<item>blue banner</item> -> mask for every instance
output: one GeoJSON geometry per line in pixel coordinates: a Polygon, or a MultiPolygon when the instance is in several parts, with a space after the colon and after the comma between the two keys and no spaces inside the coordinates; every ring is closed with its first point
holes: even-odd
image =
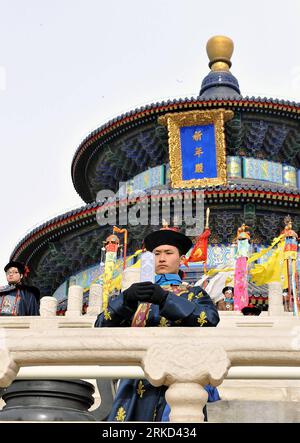
{"type": "Polygon", "coordinates": [[[208,124],[206,125],[186,126],[180,127],[181,156],[182,160],[182,180],[190,180],[208,178],[215,178],[218,176],[217,169],[215,131],[214,124],[208,124]]]}

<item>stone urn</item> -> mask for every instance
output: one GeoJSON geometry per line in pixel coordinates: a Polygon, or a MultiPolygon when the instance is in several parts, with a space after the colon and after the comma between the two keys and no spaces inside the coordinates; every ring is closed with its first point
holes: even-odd
{"type": "Polygon", "coordinates": [[[96,421],[94,417],[88,410],[94,402],[93,394],[94,392],[94,386],[90,383],[80,380],[38,380],[15,380],[9,387],[4,389],[2,393],[2,398],[6,404],[0,412],[0,421],[96,421]]]}

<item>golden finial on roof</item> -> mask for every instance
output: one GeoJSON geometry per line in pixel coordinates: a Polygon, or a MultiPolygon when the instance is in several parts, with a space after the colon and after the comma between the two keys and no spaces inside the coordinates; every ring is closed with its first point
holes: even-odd
{"type": "Polygon", "coordinates": [[[228,71],[231,66],[231,62],[230,60],[233,53],[234,47],[234,43],[229,37],[218,35],[219,36],[214,36],[209,39],[206,46],[206,50],[210,61],[209,66],[212,71],[228,71]]]}

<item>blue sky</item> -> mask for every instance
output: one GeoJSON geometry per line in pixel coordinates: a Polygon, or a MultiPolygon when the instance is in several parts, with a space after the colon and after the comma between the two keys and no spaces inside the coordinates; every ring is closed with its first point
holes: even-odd
{"type": "MultiPolygon", "coordinates": [[[[300,4],[299,0],[241,2],[237,0],[206,2],[199,0],[133,0],[108,2],[101,0],[9,0],[0,1],[0,151],[1,171],[0,178],[1,230],[0,269],[4,267],[15,245],[31,229],[51,217],[83,204],[73,187],[71,176],[71,162],[76,149],[86,135],[110,119],[138,106],[168,98],[197,96],[203,78],[209,71],[205,45],[212,35],[228,35],[235,43],[231,72],[237,77],[243,95],[281,98],[300,102],[300,4]]],[[[6,284],[5,276],[0,270],[0,284],[6,284]]]]}

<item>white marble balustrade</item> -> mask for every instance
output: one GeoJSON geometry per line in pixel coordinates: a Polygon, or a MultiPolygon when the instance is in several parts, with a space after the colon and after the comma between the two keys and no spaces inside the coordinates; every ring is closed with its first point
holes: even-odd
{"type": "MultiPolygon", "coordinates": [[[[168,386],[167,397],[172,407],[171,418],[172,422],[201,422],[203,418],[201,410],[207,399],[203,386],[208,383],[217,386],[223,382],[230,367],[239,366],[275,366],[300,367],[300,321],[291,321],[279,326],[266,326],[254,319],[255,326],[226,326],[214,328],[103,328],[81,327],[75,326],[50,328],[48,322],[46,327],[42,327],[43,323],[53,319],[31,318],[35,321],[32,327],[24,329],[14,327],[0,328],[0,387],[8,386],[16,377],[20,368],[32,366],[70,365],[137,366],[142,368],[147,378],[153,385],[158,386],[163,384],[168,386]],[[186,415],[182,406],[184,401],[189,405],[186,415]]],[[[53,318],[60,321],[64,319],[53,318]]]]}

